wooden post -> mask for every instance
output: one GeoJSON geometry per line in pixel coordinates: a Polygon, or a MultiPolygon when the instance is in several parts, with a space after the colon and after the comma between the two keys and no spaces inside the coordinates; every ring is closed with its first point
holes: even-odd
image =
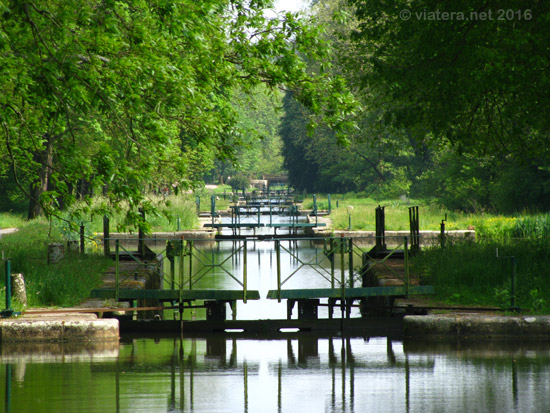
{"type": "Polygon", "coordinates": [[[103,220],[103,239],[104,255],[108,257],[110,254],[110,223],[108,215],[104,215],[103,220]]]}
{"type": "Polygon", "coordinates": [[[119,295],[119,240],[117,239],[115,243],[115,301],[117,301],[118,303],[119,295]]]}
{"type": "MultiPolygon", "coordinates": [[[[145,254],[145,235],[143,229],[143,225],[139,225],[138,238],[138,251],[142,258],[145,254]]],[[[145,221],[145,212],[143,208],[139,208],[139,212],[141,216],[142,222],[144,225],[145,221]]]]}
{"type": "Polygon", "coordinates": [[[280,242],[279,240],[275,240],[276,255],[277,267],[277,289],[278,293],[277,294],[278,301],[280,304],[281,300],[281,270],[280,249],[280,242]]]}
{"type": "Polygon", "coordinates": [[[80,228],[80,251],[83,256],[85,250],[84,239],[84,225],[85,224],[81,223],[80,228]]]}
{"type": "Polygon", "coordinates": [[[244,240],[243,247],[243,302],[246,303],[247,301],[247,242],[248,241],[244,240]]]}
{"type": "Polygon", "coordinates": [[[340,253],[341,275],[341,305],[342,319],[344,318],[345,310],[345,262],[344,255],[345,257],[344,250],[345,240],[343,237],[339,240],[340,242],[340,253]]]}
{"type": "Polygon", "coordinates": [[[408,238],[404,236],[404,265],[405,275],[406,295],[408,299],[409,293],[409,259],[408,254],[409,256],[408,245],[408,238]]]}

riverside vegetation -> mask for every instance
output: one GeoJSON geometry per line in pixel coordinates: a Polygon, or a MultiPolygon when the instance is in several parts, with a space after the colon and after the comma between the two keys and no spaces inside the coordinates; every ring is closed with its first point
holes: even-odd
{"type": "MultiPolygon", "coordinates": [[[[550,286],[547,281],[550,277],[550,256],[546,253],[550,245],[550,215],[525,214],[518,216],[505,216],[493,214],[468,214],[450,211],[447,215],[446,230],[476,228],[476,242],[448,242],[444,249],[437,246],[424,248],[413,260],[413,269],[422,282],[436,286],[435,300],[440,303],[461,305],[498,306],[505,309],[510,305],[512,264],[509,258],[497,258],[495,251],[499,247],[499,257],[514,256],[517,262],[516,304],[523,309],[538,313],[550,313],[550,286]]],[[[88,255],[71,254],[59,264],[47,265],[46,251],[48,242],[77,239],[77,234],[61,220],[53,219],[49,222],[42,218],[26,222],[18,214],[2,213],[0,217],[0,227],[19,227],[19,232],[0,239],[0,248],[12,262],[12,271],[25,273],[30,306],[66,306],[75,305],[88,296],[90,290],[100,284],[99,276],[111,262],[101,255],[99,243],[94,240],[95,233],[102,231],[102,217],[85,220],[88,255]]],[[[446,211],[437,204],[407,200],[379,201],[348,194],[332,196],[332,224],[334,229],[348,229],[350,213],[353,230],[374,230],[374,208],[379,205],[386,205],[386,230],[408,230],[408,206],[419,203],[420,229],[438,230],[446,211]]],[[[203,211],[210,209],[210,195],[218,196],[217,209],[224,209],[229,204],[230,187],[220,187],[191,194],[150,197],[151,202],[156,202],[160,215],[146,217],[150,231],[176,231],[178,217],[181,230],[198,227],[195,197],[200,196],[203,211]]],[[[137,228],[125,227],[125,216],[119,214],[111,217],[112,226],[137,232],[137,228]]],[[[319,209],[327,209],[327,196],[319,195],[317,203],[319,209]]],[[[312,197],[306,196],[302,208],[307,209],[313,206],[312,197]]],[[[4,297],[2,293],[0,305],[4,305],[4,297]]]]}

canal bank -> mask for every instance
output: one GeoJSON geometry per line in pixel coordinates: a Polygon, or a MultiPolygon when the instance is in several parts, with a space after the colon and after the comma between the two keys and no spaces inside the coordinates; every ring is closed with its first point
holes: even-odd
{"type": "Polygon", "coordinates": [[[47,309],[41,310],[33,309],[31,313],[8,319],[0,319],[0,344],[17,342],[26,343],[42,343],[65,342],[81,343],[118,341],[120,336],[119,321],[114,318],[99,319],[96,314],[72,312],[64,309],[57,313],[47,309]]]}
{"type": "Polygon", "coordinates": [[[459,314],[443,314],[419,316],[406,316],[403,321],[403,338],[412,340],[433,341],[544,341],[550,340],[550,315],[523,315],[511,316],[457,313],[459,314]]]}
{"type": "Polygon", "coordinates": [[[546,341],[550,339],[550,316],[542,315],[532,316],[522,315],[512,316],[454,313],[405,316],[344,319],[323,319],[306,321],[300,320],[231,320],[212,322],[204,320],[178,322],[174,320],[155,321],[151,320],[119,320],[115,318],[98,318],[95,314],[87,313],[68,312],[61,310],[57,313],[45,310],[43,314],[25,314],[16,318],[0,320],[0,343],[93,343],[118,341],[121,334],[179,334],[181,329],[184,335],[211,334],[213,325],[216,334],[238,337],[286,337],[290,334],[331,334],[351,336],[388,336],[409,341],[438,342],[488,341],[533,342],[546,341]],[[298,332],[302,327],[302,333],[298,332]]]}

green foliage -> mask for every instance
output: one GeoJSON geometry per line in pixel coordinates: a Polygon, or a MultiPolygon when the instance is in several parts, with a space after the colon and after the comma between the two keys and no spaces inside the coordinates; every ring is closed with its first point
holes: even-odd
{"type": "Polygon", "coordinates": [[[23,226],[23,225],[25,221],[23,216],[19,214],[9,213],[1,213],[0,211],[0,229],[9,228],[17,228],[23,226]]]}
{"type": "Polygon", "coordinates": [[[232,104],[238,116],[237,126],[241,131],[236,138],[236,149],[233,161],[226,161],[218,160],[214,169],[210,174],[211,182],[219,182],[220,178],[227,182],[227,177],[232,177],[239,174],[260,178],[265,174],[283,174],[281,149],[282,143],[277,131],[281,115],[280,110],[282,94],[277,90],[269,90],[261,84],[247,94],[236,92],[232,100],[232,104]]]}
{"type": "MultiPolygon", "coordinates": [[[[476,216],[460,213],[450,213],[436,204],[418,200],[403,199],[381,200],[370,198],[363,195],[350,193],[343,196],[331,196],[332,211],[330,217],[333,229],[347,229],[349,224],[348,212],[351,214],[352,230],[375,230],[375,208],[380,205],[385,207],[386,225],[386,230],[409,230],[409,216],[408,207],[415,205],[419,205],[420,230],[439,230],[441,221],[448,212],[447,229],[466,229],[475,222],[476,216]],[[335,207],[338,200],[339,208],[335,207]]],[[[309,198],[304,204],[304,208],[311,208],[312,202],[309,198]]],[[[325,198],[318,196],[318,203],[326,204],[325,198]]]]}
{"type": "Polygon", "coordinates": [[[517,240],[509,239],[497,241],[460,242],[450,243],[444,248],[425,248],[413,259],[414,271],[421,276],[423,282],[434,285],[439,299],[453,303],[467,305],[491,305],[506,308],[510,307],[512,266],[509,256],[514,256],[517,262],[516,287],[516,306],[536,312],[548,312],[550,308],[545,298],[550,294],[550,259],[546,252],[550,245],[548,240],[517,240]],[[496,258],[495,251],[498,246],[500,258],[496,258]]]}
{"type": "MultiPolygon", "coordinates": [[[[497,153],[506,155],[511,154],[518,159],[529,155],[543,158],[548,156],[549,121],[546,115],[550,107],[550,100],[545,91],[550,79],[545,69],[548,65],[548,56],[541,57],[540,51],[550,40],[550,29],[547,23],[550,17],[550,4],[543,2],[531,3],[521,11],[529,10],[528,18],[501,19],[497,17],[485,20],[470,18],[471,13],[480,12],[479,3],[471,0],[458,3],[433,0],[414,2],[406,0],[384,2],[352,0],[358,23],[353,35],[355,56],[361,56],[351,69],[361,68],[359,86],[376,99],[376,91],[385,98],[372,104],[378,107],[386,121],[392,124],[405,126],[422,138],[428,130],[437,138],[446,137],[459,147],[478,154],[497,153]],[[436,13],[463,13],[466,18],[438,19],[425,16],[436,13]],[[402,18],[402,11],[410,12],[410,18],[402,18]]],[[[483,10],[495,13],[504,7],[501,1],[492,0],[483,3],[483,10]]]]}
{"type": "Polygon", "coordinates": [[[250,186],[250,182],[248,178],[244,175],[242,174],[238,174],[236,175],[231,177],[230,181],[229,179],[229,184],[233,190],[234,191],[238,191],[245,190],[250,186]]]}
{"type": "Polygon", "coordinates": [[[541,238],[550,239],[550,214],[547,214],[531,216],[525,216],[519,217],[515,220],[516,225],[511,235],[518,238],[534,238],[536,239],[541,238]]]}
{"type": "MultiPolygon", "coordinates": [[[[89,297],[90,290],[97,287],[101,281],[101,276],[106,267],[112,264],[112,260],[98,255],[82,256],[78,254],[67,254],[65,259],[55,264],[47,264],[47,244],[54,241],[64,242],[60,234],[54,229],[50,236],[50,229],[47,223],[36,219],[19,228],[18,232],[0,238],[0,249],[4,251],[6,258],[11,260],[12,273],[20,272],[24,275],[27,291],[29,306],[69,306],[78,304],[84,299],[89,297]]],[[[4,277],[1,278],[0,285],[3,285],[4,277]]]]}
{"type": "Polygon", "coordinates": [[[236,161],[236,148],[245,143],[242,137],[247,127],[239,124],[237,111],[232,104],[235,91],[251,93],[262,83],[271,89],[283,87],[291,90],[330,127],[342,133],[350,126],[348,117],[355,109],[355,103],[341,80],[320,71],[307,71],[303,59],[324,60],[329,52],[328,44],[320,35],[323,29],[312,19],[290,13],[267,19],[263,10],[271,1],[217,0],[207,2],[185,1],[172,4],[159,0],[144,2],[65,2],[47,0],[39,3],[4,1],[0,36],[0,158],[11,168],[17,188],[31,201],[29,216],[34,217],[43,208],[50,215],[78,202],[83,214],[90,214],[92,191],[101,191],[109,200],[94,213],[126,213],[129,221],[139,224],[138,207],[152,212],[154,206],[146,200],[146,189],[172,185],[182,190],[196,187],[205,172],[212,168],[216,159],[236,161]]]}

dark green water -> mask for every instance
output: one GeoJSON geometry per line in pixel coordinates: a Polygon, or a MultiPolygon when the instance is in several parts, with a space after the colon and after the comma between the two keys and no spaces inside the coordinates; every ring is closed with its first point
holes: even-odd
{"type": "Polygon", "coordinates": [[[349,412],[541,412],[550,411],[550,352],[546,347],[490,345],[463,347],[448,345],[431,346],[390,341],[385,338],[322,338],[303,336],[279,340],[246,340],[215,336],[207,338],[124,339],[118,344],[84,348],[58,345],[27,347],[3,345],[0,360],[0,381],[3,397],[2,406],[6,412],[349,412]]]}

